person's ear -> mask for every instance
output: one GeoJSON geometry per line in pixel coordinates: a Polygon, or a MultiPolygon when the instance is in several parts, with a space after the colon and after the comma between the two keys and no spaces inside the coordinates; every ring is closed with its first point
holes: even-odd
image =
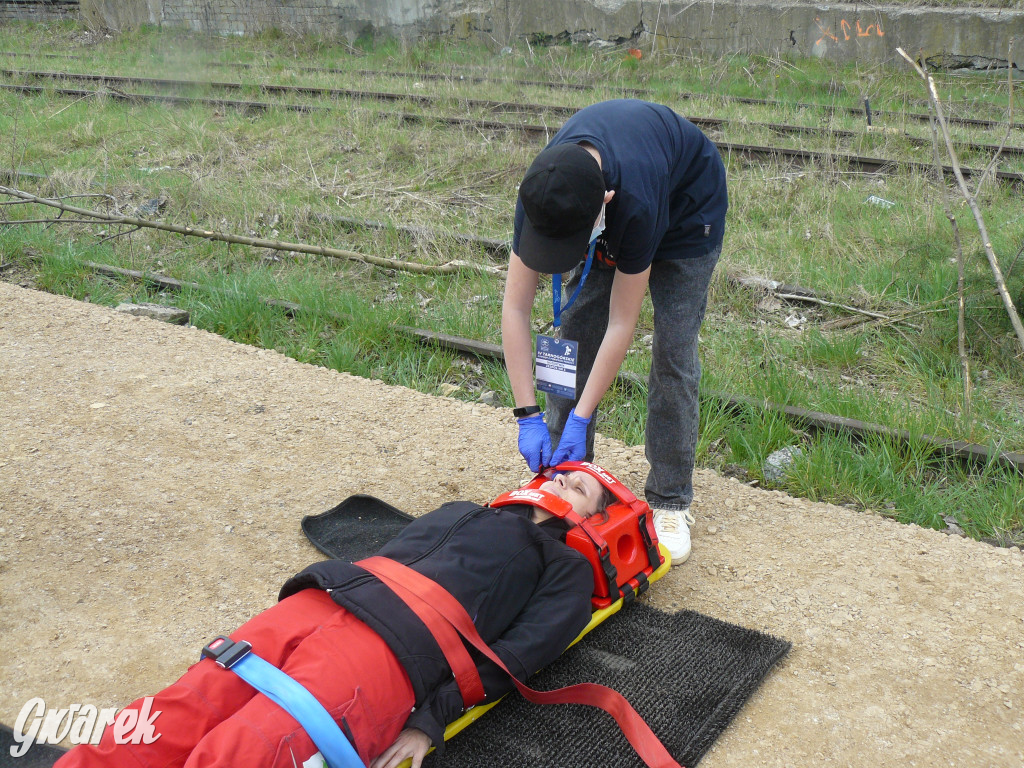
{"type": "Polygon", "coordinates": [[[607,190],[604,199],[605,205],[611,201],[615,194],[615,190],[607,190]]]}

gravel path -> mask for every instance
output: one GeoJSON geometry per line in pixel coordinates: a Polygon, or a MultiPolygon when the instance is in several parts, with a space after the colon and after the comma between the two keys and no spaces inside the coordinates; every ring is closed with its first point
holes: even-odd
{"type": "MultiPolygon", "coordinates": [[[[523,479],[512,420],[506,411],[435,397],[298,363],[273,352],[242,346],[199,330],[176,327],[0,282],[0,721],[11,725],[26,700],[41,695],[52,708],[81,702],[118,707],[175,679],[210,637],[231,629],[274,600],[283,579],[319,557],[298,530],[300,516],[325,510],[355,491],[377,495],[415,514],[457,497],[485,500],[523,479]]],[[[753,488],[703,470],[698,472],[694,555],[652,589],[650,601],[661,609],[688,608],[790,639],[795,646],[704,760],[701,766],[1024,766],[1024,557],[1020,553],[753,488]]],[[[606,439],[599,443],[598,460],[636,489],[647,471],[642,451],[606,439]]]]}

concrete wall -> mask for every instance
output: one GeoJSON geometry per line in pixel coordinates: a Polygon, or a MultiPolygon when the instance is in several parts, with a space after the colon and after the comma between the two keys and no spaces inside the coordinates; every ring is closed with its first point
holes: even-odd
{"type": "Polygon", "coordinates": [[[248,34],[275,27],[287,32],[320,34],[345,38],[351,41],[364,36],[378,37],[391,36],[413,39],[426,35],[456,35],[462,38],[469,38],[478,32],[477,20],[490,27],[491,21],[483,21],[492,13],[495,0],[464,2],[460,0],[154,0],[162,4],[161,12],[149,20],[153,23],[164,23],[217,34],[248,34]]]}
{"type": "Polygon", "coordinates": [[[896,59],[895,47],[902,47],[913,55],[920,51],[926,56],[946,53],[1006,60],[1011,38],[1017,38],[1014,57],[1019,67],[1024,65],[1024,11],[916,7],[784,2],[759,2],[755,0],[699,0],[695,2],[643,2],[639,0],[528,0],[524,2],[494,2],[490,11],[474,14],[474,27],[496,42],[525,38],[536,41],[567,39],[595,44],[630,41],[643,50],[650,49],[718,55],[753,53],[781,56],[815,56],[840,61],[862,60],[883,61],[896,59]]]}
{"type": "Polygon", "coordinates": [[[159,18],[161,11],[161,0],[80,0],[80,16],[83,23],[92,28],[102,28],[114,30],[125,30],[137,27],[142,24],[149,23],[159,18]]]}
{"type": "Polygon", "coordinates": [[[79,13],[78,0],[5,0],[0,3],[0,22],[17,20],[41,22],[68,20],[77,20],[79,13]]]}
{"type": "Polygon", "coordinates": [[[1011,38],[1016,38],[1014,59],[1024,69],[1024,11],[917,7],[722,0],[655,2],[640,0],[81,0],[83,20],[117,29],[143,22],[172,25],[212,34],[248,34],[271,28],[355,39],[362,36],[394,36],[406,38],[435,35],[478,40],[499,48],[524,38],[539,43],[567,40],[598,45],[630,41],[640,49],[709,54],[757,53],[779,56],[817,56],[840,61],[894,61],[897,45],[914,54],[953,54],[1005,61],[1011,38]]]}
{"type": "Polygon", "coordinates": [[[818,56],[840,61],[858,60],[884,61],[895,58],[895,47],[901,47],[913,55],[920,51],[926,56],[945,53],[1006,59],[1011,38],[1017,38],[1015,58],[1020,62],[1024,40],[1024,11],[990,11],[968,8],[950,9],[834,4],[816,6],[807,4],[724,2],[719,1],[680,8],[677,17],[670,8],[661,9],[660,17],[649,8],[643,19],[644,43],[660,48],[723,55],[736,52],[774,55],[818,56]]]}

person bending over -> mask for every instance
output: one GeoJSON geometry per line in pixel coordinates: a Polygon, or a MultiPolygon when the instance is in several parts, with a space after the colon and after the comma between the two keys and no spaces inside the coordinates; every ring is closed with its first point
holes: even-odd
{"type": "MultiPolygon", "coordinates": [[[[696,126],[666,106],[633,99],[618,99],[590,105],[572,115],[533,161],[523,178],[516,203],[512,246],[502,307],[502,343],[519,424],[519,450],[533,471],[569,460],[593,460],[597,407],[616,376],[633,340],[645,295],[649,291],[653,308],[653,334],[645,435],[646,456],[651,468],[644,490],[660,541],[669,549],[674,565],[684,562],[691,552],[693,477],[699,422],[698,386],[701,374],[698,343],[712,277],[722,250],[728,204],[726,170],[716,146],[696,126]],[[531,320],[542,274],[565,275],[565,304],[551,304],[557,340],[576,343],[576,351],[539,337],[535,367],[531,320]],[[566,348],[558,373],[535,382],[534,371],[541,371],[541,351],[566,348]],[[547,416],[537,404],[537,387],[547,392],[547,416]],[[576,376],[566,372],[571,361],[576,376]]],[[[560,296],[561,276],[551,281],[560,296]]]]}
{"type": "MultiPolygon", "coordinates": [[[[349,561],[327,560],[312,565],[284,583],[278,603],[241,626],[230,638],[251,642],[253,651],[306,687],[338,722],[363,761],[372,768],[393,768],[409,757],[417,768],[431,745],[442,747],[445,726],[463,713],[463,702],[450,668],[432,635],[406,604],[372,574],[349,561]]],[[[521,681],[558,657],[590,621],[593,572],[585,557],[564,543],[569,524],[539,507],[521,505],[492,508],[469,502],[451,502],[416,519],[377,553],[407,566],[439,583],[463,605],[481,636],[521,681]]],[[[117,744],[110,725],[98,745],[78,745],[59,760],[55,768],[213,766],[294,768],[304,766],[319,750],[290,714],[231,672],[204,658],[148,703],[157,739],[150,744],[117,744]]],[[[583,471],[558,474],[541,488],[569,502],[581,517],[601,512],[613,500],[598,480],[583,471]]],[[[475,657],[488,702],[506,693],[513,684],[493,663],[475,657]]],[[[145,698],[127,707],[145,713],[145,698]]]]}

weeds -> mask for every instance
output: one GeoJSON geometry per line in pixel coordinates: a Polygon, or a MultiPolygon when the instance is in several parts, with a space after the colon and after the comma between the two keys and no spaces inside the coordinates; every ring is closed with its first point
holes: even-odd
{"type": "MultiPolygon", "coordinates": [[[[0,91],[0,135],[13,137],[0,151],[19,169],[48,175],[38,194],[103,192],[108,209],[130,214],[162,194],[169,202],[157,215],[165,221],[274,239],[302,241],[425,263],[495,260],[466,242],[404,234],[401,225],[508,239],[518,180],[541,144],[518,133],[402,120],[398,112],[546,121],[555,131],[560,117],[495,115],[464,105],[469,98],[580,106],[640,89],[683,112],[728,118],[717,139],[824,151],[823,163],[799,168],[727,158],[731,204],[725,249],[701,335],[704,376],[698,462],[765,483],[763,460],[778,448],[799,444],[803,451],[779,485],[790,492],[880,512],[907,522],[941,528],[952,518],[971,535],[1007,542],[1024,536],[1024,479],[994,464],[971,470],[934,455],[923,435],[961,439],[1018,451],[1024,447],[1024,368],[1007,336],[1009,325],[993,294],[977,234],[961,221],[968,266],[969,349],[977,379],[971,419],[960,415],[961,374],[955,362],[955,264],[941,196],[949,193],[921,174],[867,175],[844,167],[837,155],[848,151],[929,163],[928,149],[911,145],[903,134],[927,137],[927,127],[896,115],[883,119],[899,131],[866,133],[862,117],[844,111],[870,97],[874,109],[924,111],[915,79],[894,70],[753,56],[712,61],[666,54],[637,60],[620,49],[596,53],[567,46],[515,49],[503,57],[469,45],[360,40],[354,47],[272,33],[244,41],[207,39],[150,29],[87,46],[76,45],[76,28],[11,25],[0,30],[0,48],[69,55],[42,68],[244,82],[247,94],[262,99],[259,82],[396,91],[436,97],[433,107],[322,97],[323,113],[298,114],[275,109],[253,114],[197,105],[181,107],[127,104],[100,96],[71,102],[50,92],[28,97],[0,91]],[[726,407],[719,392],[840,415],[908,431],[911,441],[855,440],[803,431],[770,410],[726,407]],[[779,299],[731,285],[724,273],[756,275],[811,289],[820,297],[892,317],[836,327],[853,316],[838,307],[779,299]],[[855,138],[808,134],[781,137],[755,124],[771,121],[857,131],[855,138]],[[389,228],[352,230],[331,222],[336,215],[387,222],[389,228]],[[526,84],[527,80],[588,84],[589,92],[526,84]],[[776,98],[776,105],[739,104],[724,97],[776,98]],[[867,202],[873,195],[896,203],[888,209],[867,202]],[[357,74],[381,69],[414,77],[357,74]],[[415,78],[425,73],[446,73],[443,79],[415,78]]],[[[356,264],[141,231],[96,245],[107,233],[100,225],[4,226],[3,218],[36,218],[33,206],[0,207],[0,254],[33,273],[36,287],[100,303],[150,299],[187,308],[194,324],[241,342],[278,350],[301,361],[473,401],[490,392],[503,404],[512,400],[502,366],[426,346],[394,330],[402,324],[494,343],[499,342],[500,280],[474,275],[429,278],[356,264]],[[82,265],[88,260],[159,272],[204,286],[172,295],[138,282],[101,278],[82,265]],[[265,299],[289,301],[303,309],[293,313],[265,299]]],[[[643,441],[646,393],[642,383],[617,383],[601,405],[598,430],[633,444],[643,441]]],[[[1005,81],[940,77],[954,114],[1000,118],[1008,101],[1005,81]]],[[[1018,253],[1024,237],[1018,190],[992,183],[981,194],[998,253],[1018,253]]],[[[648,367],[652,315],[648,303],[624,368],[642,382],[648,367]]],[[[534,312],[537,327],[551,319],[547,282],[534,312]]],[[[1012,295],[1024,295],[1024,267],[1005,270],[1012,295]]],[[[956,129],[961,141],[987,142],[986,132],[956,129]]],[[[1002,166],[1024,171],[1019,157],[1002,166]]]]}

